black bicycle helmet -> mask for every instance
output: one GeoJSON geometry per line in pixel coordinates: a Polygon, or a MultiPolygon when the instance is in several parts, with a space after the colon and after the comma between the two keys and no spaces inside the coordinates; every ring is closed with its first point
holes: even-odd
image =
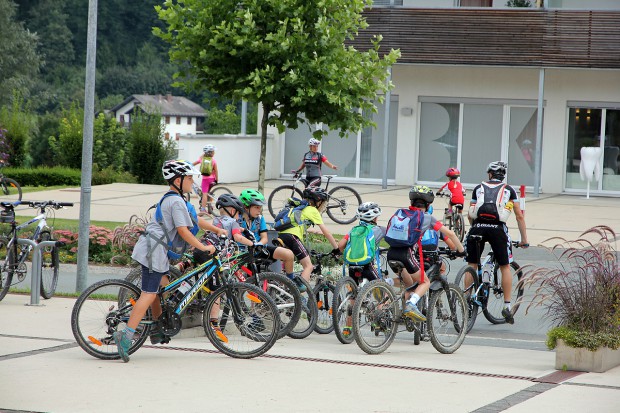
{"type": "Polygon", "coordinates": [[[240,200],[235,196],[231,194],[223,194],[218,197],[216,204],[216,208],[226,208],[231,207],[238,211],[242,215],[244,211],[244,206],[240,200]]]}
{"type": "Polygon", "coordinates": [[[303,198],[315,201],[315,202],[324,201],[328,199],[328,195],[326,191],[322,188],[317,186],[311,186],[304,189],[303,194],[303,198]]]}
{"type": "Polygon", "coordinates": [[[489,164],[487,168],[487,173],[490,173],[492,177],[496,179],[503,180],[506,174],[507,170],[507,165],[505,162],[499,161],[494,161],[489,164]]]}
{"type": "Polygon", "coordinates": [[[410,200],[413,206],[415,201],[419,200],[424,201],[428,206],[434,201],[435,195],[432,189],[426,186],[422,185],[415,185],[410,189],[409,196],[410,200]]]}

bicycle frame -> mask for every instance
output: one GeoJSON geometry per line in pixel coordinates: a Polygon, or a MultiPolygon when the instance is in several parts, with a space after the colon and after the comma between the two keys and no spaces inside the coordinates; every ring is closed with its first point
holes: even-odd
{"type": "MultiPolygon", "coordinates": [[[[17,226],[14,220],[11,226],[11,238],[7,245],[7,251],[12,248],[16,258],[15,263],[15,268],[18,268],[26,259],[33,248],[32,245],[26,245],[19,253],[17,246],[18,233],[28,226],[35,222],[39,222],[33,234],[29,239],[36,240],[47,225],[45,213],[42,213],[24,223],[17,226]]],[[[5,261],[6,266],[8,261],[5,261]]]]}
{"type": "Polygon", "coordinates": [[[181,315],[188,306],[195,298],[199,291],[203,289],[209,293],[212,291],[205,286],[214,275],[220,273],[215,271],[220,268],[220,263],[218,259],[214,257],[171,282],[167,285],[161,288],[158,294],[163,305],[164,301],[168,301],[164,298],[164,294],[176,291],[182,283],[197,275],[202,272],[200,276],[192,286],[180,300],[174,309],[174,313],[181,315]]]}

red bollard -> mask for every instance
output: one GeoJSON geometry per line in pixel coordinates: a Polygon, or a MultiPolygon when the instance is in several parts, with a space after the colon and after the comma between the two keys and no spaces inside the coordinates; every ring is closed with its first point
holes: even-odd
{"type": "Polygon", "coordinates": [[[520,188],[520,197],[519,202],[521,211],[524,215],[525,211],[525,185],[521,185],[520,188]]]}

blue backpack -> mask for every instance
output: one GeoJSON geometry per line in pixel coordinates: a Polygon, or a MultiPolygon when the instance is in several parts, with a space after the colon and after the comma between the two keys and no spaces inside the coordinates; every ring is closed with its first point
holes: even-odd
{"type": "Polygon", "coordinates": [[[388,223],[385,239],[390,247],[410,247],[418,243],[423,234],[421,228],[424,221],[424,210],[417,208],[412,209],[400,209],[393,215],[388,223]]]}
{"type": "Polygon", "coordinates": [[[275,217],[273,229],[280,232],[302,224],[301,215],[303,209],[309,205],[308,201],[295,198],[289,198],[285,207],[275,217]]]}

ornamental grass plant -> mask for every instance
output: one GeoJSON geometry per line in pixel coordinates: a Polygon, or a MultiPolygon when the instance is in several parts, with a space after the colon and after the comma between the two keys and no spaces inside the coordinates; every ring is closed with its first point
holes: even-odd
{"type": "Polygon", "coordinates": [[[543,244],[555,243],[552,247],[545,247],[557,260],[557,267],[525,268],[524,276],[521,282],[525,288],[534,288],[534,295],[526,310],[539,306],[545,309],[544,316],[550,320],[555,327],[548,332],[547,346],[551,349],[555,348],[558,339],[562,339],[566,344],[572,347],[587,348],[593,351],[601,347],[620,348],[620,263],[615,241],[616,233],[609,226],[596,226],[582,233],[577,240],[569,241],[562,238],[551,238],[543,244]]]}

